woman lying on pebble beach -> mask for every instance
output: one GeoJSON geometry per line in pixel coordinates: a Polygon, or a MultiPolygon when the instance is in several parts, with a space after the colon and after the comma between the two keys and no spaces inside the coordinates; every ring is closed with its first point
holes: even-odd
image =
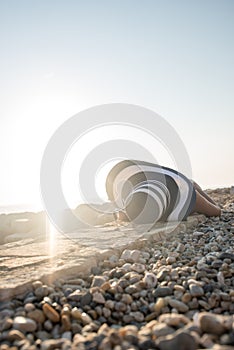
{"type": "Polygon", "coordinates": [[[151,163],[143,161],[133,160],[123,160],[114,166],[109,173],[106,180],[106,190],[110,201],[114,203],[116,208],[115,218],[122,221],[132,221],[137,224],[144,224],[169,221],[180,221],[184,220],[190,215],[196,212],[209,216],[221,216],[221,210],[215,203],[201,188],[197,183],[189,179],[178,171],[151,163]]]}

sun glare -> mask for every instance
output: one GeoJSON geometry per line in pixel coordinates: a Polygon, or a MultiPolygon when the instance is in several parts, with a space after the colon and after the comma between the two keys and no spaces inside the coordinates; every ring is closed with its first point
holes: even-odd
{"type": "Polygon", "coordinates": [[[142,158],[138,153],[141,147],[154,157],[157,163],[171,167],[176,168],[174,161],[165,146],[158,140],[143,130],[140,130],[131,126],[119,125],[101,126],[89,132],[84,135],[74,143],[68,152],[64,161],[62,171],[61,178],[63,193],[70,208],[75,208],[80,202],[98,202],[107,200],[105,185],[106,176],[113,165],[122,159],[126,158],[127,151],[132,151],[130,158],[135,159],[142,158]],[[117,140],[119,147],[119,154],[116,156],[116,144],[112,154],[113,140],[117,140]],[[127,142],[127,146],[128,150],[124,149],[124,142],[127,142]]]}
{"type": "Polygon", "coordinates": [[[48,240],[49,256],[52,257],[56,254],[57,240],[58,232],[55,227],[50,221],[47,217],[47,232],[48,240]]]}

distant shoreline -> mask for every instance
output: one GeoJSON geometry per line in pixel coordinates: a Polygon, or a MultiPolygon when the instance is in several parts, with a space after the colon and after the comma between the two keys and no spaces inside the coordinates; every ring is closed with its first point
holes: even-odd
{"type": "Polygon", "coordinates": [[[9,214],[14,213],[31,212],[40,212],[46,210],[42,207],[44,206],[39,206],[28,204],[17,204],[15,205],[10,205],[0,206],[0,214],[9,214]]]}
{"type": "MultiPolygon", "coordinates": [[[[4,205],[0,205],[0,215],[3,214],[19,213],[26,212],[38,212],[45,211],[45,209],[42,204],[34,205],[36,204],[24,203],[26,204],[4,205]]],[[[233,188],[233,186],[225,186],[227,187],[208,188],[204,191],[210,192],[222,190],[225,190],[233,188]]],[[[77,206],[84,203],[85,202],[77,202],[77,206]]]]}

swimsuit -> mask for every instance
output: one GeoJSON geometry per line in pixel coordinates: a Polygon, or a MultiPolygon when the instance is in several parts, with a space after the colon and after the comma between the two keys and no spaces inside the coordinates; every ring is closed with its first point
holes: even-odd
{"type": "Polygon", "coordinates": [[[192,182],[185,176],[179,172],[172,169],[144,161],[132,160],[123,160],[114,166],[108,174],[106,182],[106,189],[109,199],[116,204],[117,208],[124,211],[130,220],[138,224],[153,223],[160,221],[180,221],[185,220],[192,211],[195,205],[196,197],[196,193],[192,182]]]}

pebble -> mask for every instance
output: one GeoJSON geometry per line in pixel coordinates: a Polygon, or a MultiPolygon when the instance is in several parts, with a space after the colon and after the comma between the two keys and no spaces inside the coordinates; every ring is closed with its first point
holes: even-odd
{"type": "Polygon", "coordinates": [[[195,284],[190,284],[189,286],[189,290],[192,297],[200,297],[204,295],[204,291],[203,288],[195,284]]]}
{"type": "Polygon", "coordinates": [[[102,311],[103,315],[106,319],[111,316],[111,310],[105,307],[103,307],[102,311]]]}
{"type": "Polygon", "coordinates": [[[165,305],[165,301],[164,298],[160,298],[162,297],[158,298],[154,306],[154,310],[159,313],[165,305]]]}
{"type": "Polygon", "coordinates": [[[180,312],[184,313],[188,311],[189,309],[189,307],[184,303],[178,300],[174,299],[169,299],[168,302],[171,307],[174,308],[180,312]]]}
{"type": "Polygon", "coordinates": [[[15,329],[11,330],[10,330],[8,334],[7,339],[11,341],[17,340],[21,340],[25,339],[25,335],[20,331],[15,329]]]}
{"type": "Polygon", "coordinates": [[[0,317],[2,318],[6,317],[10,317],[14,316],[14,311],[11,309],[6,309],[8,308],[1,310],[0,313],[0,317]]]}
{"type": "Polygon", "coordinates": [[[170,287],[166,286],[161,286],[157,287],[154,291],[153,294],[155,297],[163,297],[168,296],[172,294],[172,289],[170,287]]]}
{"type": "Polygon", "coordinates": [[[131,270],[132,270],[140,274],[144,273],[146,269],[145,265],[138,263],[134,263],[133,265],[132,263],[131,270]]]}
{"type": "Polygon", "coordinates": [[[144,314],[141,312],[137,311],[135,312],[131,312],[130,314],[136,322],[143,322],[144,318],[144,314]]]}
{"type": "Polygon", "coordinates": [[[222,271],[219,271],[217,275],[217,279],[218,283],[223,284],[221,285],[225,284],[225,281],[224,276],[222,271]]]}
{"type": "Polygon", "coordinates": [[[27,316],[35,321],[39,323],[43,323],[45,320],[45,316],[42,310],[38,309],[35,309],[35,310],[28,312],[27,316]]]}
{"type": "Polygon", "coordinates": [[[44,327],[46,330],[47,331],[51,331],[53,329],[53,325],[51,321],[50,320],[46,320],[44,323],[44,327]]]}
{"type": "Polygon", "coordinates": [[[141,253],[139,250],[129,250],[127,249],[123,251],[120,258],[128,262],[133,262],[133,263],[138,261],[140,259],[141,253]]]}
{"type": "Polygon", "coordinates": [[[51,337],[51,334],[46,331],[40,331],[36,332],[36,337],[42,341],[46,340],[51,339],[52,335],[51,337]]]}
{"type": "Polygon", "coordinates": [[[70,318],[68,315],[64,314],[61,316],[61,320],[62,326],[64,331],[70,331],[71,327],[71,323],[70,318]]]}
{"type": "Polygon", "coordinates": [[[213,348],[214,344],[213,340],[212,342],[212,336],[210,334],[206,334],[206,333],[199,339],[199,343],[205,348],[213,348]]]}
{"type": "Polygon", "coordinates": [[[159,316],[158,321],[160,323],[165,323],[169,326],[173,326],[178,327],[181,325],[185,325],[189,323],[190,321],[190,319],[182,314],[168,313],[166,313],[159,316]]]}
{"type": "Polygon", "coordinates": [[[199,326],[204,333],[209,333],[217,335],[221,335],[225,333],[226,329],[225,325],[224,324],[224,319],[222,316],[209,313],[200,313],[198,316],[198,322],[199,326]]]}
{"type": "Polygon", "coordinates": [[[41,350],[45,350],[60,349],[64,343],[64,340],[66,340],[61,338],[59,339],[54,339],[44,340],[41,344],[40,350],[41,348],[41,350]]]}
{"type": "Polygon", "coordinates": [[[71,310],[71,314],[73,318],[77,320],[81,320],[82,316],[82,313],[75,307],[71,310]]]}
{"type": "Polygon", "coordinates": [[[78,289],[72,293],[68,295],[68,299],[75,302],[80,302],[81,304],[81,306],[89,305],[92,300],[92,296],[90,292],[81,291],[78,289]]]}
{"type": "Polygon", "coordinates": [[[123,303],[128,305],[132,303],[133,301],[133,299],[131,295],[127,294],[122,294],[121,300],[123,303]]]}
{"type": "Polygon", "coordinates": [[[233,261],[234,261],[234,253],[224,252],[219,255],[219,259],[224,260],[225,259],[229,259],[233,261]]]}
{"type": "Polygon", "coordinates": [[[26,303],[24,306],[24,308],[26,312],[30,312],[34,310],[35,310],[35,305],[31,303],[26,303]]]}
{"type": "Polygon", "coordinates": [[[130,272],[131,271],[131,267],[133,265],[129,263],[125,263],[122,267],[126,272],[130,272]]]}
{"type": "Polygon", "coordinates": [[[185,332],[180,332],[180,333],[169,335],[165,337],[160,337],[156,342],[160,350],[170,350],[174,349],[179,350],[193,350],[197,349],[197,345],[195,340],[193,336],[185,332]]]}
{"type": "Polygon", "coordinates": [[[93,295],[93,301],[100,304],[105,304],[105,299],[103,295],[101,295],[103,294],[99,292],[95,292],[93,295]]]}
{"type": "Polygon", "coordinates": [[[48,286],[44,285],[42,285],[42,286],[35,289],[34,292],[35,296],[39,299],[42,299],[43,298],[49,294],[49,290],[48,286]]]}
{"type": "Polygon", "coordinates": [[[187,304],[187,303],[191,301],[192,297],[190,293],[186,292],[187,293],[184,293],[181,299],[183,303],[187,304]]]}
{"type": "Polygon", "coordinates": [[[178,243],[176,250],[181,253],[183,253],[185,250],[186,249],[184,244],[180,243],[178,243]]]}
{"type": "Polygon", "coordinates": [[[35,321],[29,318],[24,317],[20,316],[18,316],[14,318],[13,323],[13,328],[18,330],[22,332],[33,332],[37,329],[37,325],[35,321]]]}
{"type": "Polygon", "coordinates": [[[4,331],[9,329],[11,328],[13,324],[13,320],[11,318],[7,317],[1,321],[0,326],[0,331],[4,331]]]}
{"type": "Polygon", "coordinates": [[[103,276],[94,276],[93,280],[92,281],[91,288],[94,287],[100,287],[106,282],[106,278],[103,276]]]}
{"type": "Polygon", "coordinates": [[[162,336],[166,336],[170,334],[172,334],[176,331],[173,328],[164,323],[160,323],[160,324],[155,325],[152,330],[152,334],[158,338],[162,336]]]}
{"type": "Polygon", "coordinates": [[[161,282],[165,280],[168,275],[169,275],[170,271],[164,268],[165,269],[163,269],[157,274],[157,278],[159,282],[161,282]]]}
{"type": "Polygon", "coordinates": [[[151,289],[154,288],[157,284],[157,278],[155,274],[148,272],[146,272],[144,277],[143,280],[144,284],[145,282],[145,286],[147,289],[151,289]]]}
{"type": "Polygon", "coordinates": [[[46,303],[43,306],[43,311],[46,317],[50,320],[55,323],[59,322],[60,318],[60,316],[58,312],[50,305],[46,303]]]}
{"type": "Polygon", "coordinates": [[[167,257],[166,262],[169,266],[170,265],[176,262],[176,258],[173,256],[169,256],[171,257],[167,257]]]}
{"type": "Polygon", "coordinates": [[[37,288],[38,288],[42,287],[43,283],[40,281],[36,281],[32,283],[32,285],[35,291],[37,288]]]}
{"type": "Polygon", "coordinates": [[[80,301],[80,305],[83,307],[90,304],[92,300],[92,296],[90,292],[85,292],[81,297],[80,301]]]}
{"type": "Polygon", "coordinates": [[[66,339],[70,341],[72,340],[72,332],[68,331],[64,332],[63,332],[61,336],[61,338],[66,339]]]}
{"type": "Polygon", "coordinates": [[[81,316],[81,320],[84,325],[88,324],[92,322],[92,318],[87,314],[88,313],[82,312],[81,316]]]}

